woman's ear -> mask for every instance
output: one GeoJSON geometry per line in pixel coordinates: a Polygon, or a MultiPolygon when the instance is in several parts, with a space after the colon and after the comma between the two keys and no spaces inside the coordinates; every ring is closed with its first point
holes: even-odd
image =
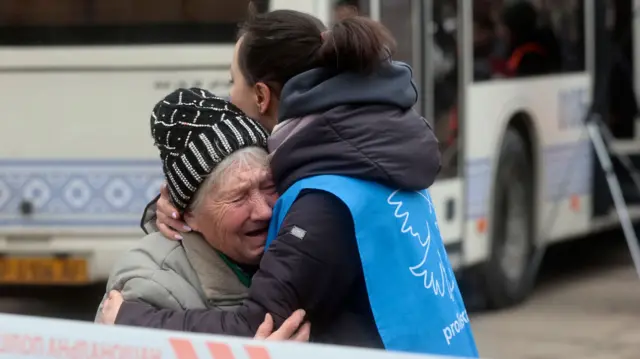
{"type": "Polygon", "coordinates": [[[256,103],[259,114],[263,116],[270,110],[272,91],[265,83],[259,82],[255,84],[254,88],[256,95],[256,103]]]}
{"type": "Polygon", "coordinates": [[[259,121],[268,131],[272,131],[277,123],[277,111],[279,104],[278,99],[275,92],[264,83],[260,82],[254,86],[257,110],[259,115],[259,121]]]}

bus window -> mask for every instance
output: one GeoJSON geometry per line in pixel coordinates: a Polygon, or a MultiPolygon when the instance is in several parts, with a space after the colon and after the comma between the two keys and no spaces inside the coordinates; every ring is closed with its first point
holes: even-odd
{"type": "Polygon", "coordinates": [[[473,18],[474,80],[479,81],[505,77],[524,77],[558,73],[579,72],[585,70],[584,18],[584,1],[576,0],[524,0],[514,1],[492,0],[473,0],[473,18]]]}
{"type": "MultiPolygon", "coordinates": [[[[0,5],[0,46],[34,46],[168,44],[203,43],[234,43],[239,22],[243,21],[247,13],[250,0],[54,0],[1,0],[0,5]]],[[[268,7],[268,0],[254,1],[258,11],[265,11],[268,7]]]]}
{"type": "Polygon", "coordinates": [[[380,0],[380,12],[381,22],[389,29],[396,39],[397,45],[397,50],[394,59],[412,65],[413,59],[413,35],[412,10],[413,0],[380,0]]]}
{"type": "Polygon", "coordinates": [[[637,14],[634,8],[635,6],[631,0],[612,0],[604,2],[605,12],[605,33],[601,36],[606,36],[607,41],[596,41],[596,49],[598,65],[608,67],[608,83],[604,86],[608,87],[608,116],[607,121],[612,133],[616,138],[630,140],[638,137],[636,133],[636,119],[640,112],[634,85],[634,79],[635,65],[633,59],[634,46],[633,25],[637,14]]]}
{"type": "Polygon", "coordinates": [[[442,167],[439,177],[444,178],[455,177],[458,173],[458,160],[461,154],[460,150],[458,132],[459,121],[458,114],[458,94],[459,90],[458,79],[457,38],[458,34],[457,29],[457,0],[438,0],[432,2],[432,24],[430,33],[433,38],[433,48],[429,58],[432,64],[434,88],[432,92],[433,114],[436,134],[440,143],[442,156],[442,167]]]}
{"type": "Polygon", "coordinates": [[[336,22],[348,17],[355,16],[370,16],[369,11],[369,0],[334,0],[333,6],[333,13],[332,22],[336,22]]]}
{"type": "Polygon", "coordinates": [[[369,8],[370,8],[369,0],[334,0],[333,5],[333,12],[331,22],[334,23],[348,17],[355,16],[370,16],[369,8]]]}

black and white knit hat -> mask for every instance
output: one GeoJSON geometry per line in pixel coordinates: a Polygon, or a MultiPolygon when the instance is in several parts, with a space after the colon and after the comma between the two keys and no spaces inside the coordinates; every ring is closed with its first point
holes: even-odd
{"type": "Polygon", "coordinates": [[[240,149],[254,146],[266,149],[268,133],[260,124],[245,115],[235,106],[222,98],[216,96],[204,89],[191,88],[189,89],[178,89],[167,96],[154,107],[151,117],[151,132],[155,145],[159,150],[170,195],[176,208],[182,212],[187,208],[193,196],[206,176],[211,173],[218,164],[232,153],[240,149]]]}

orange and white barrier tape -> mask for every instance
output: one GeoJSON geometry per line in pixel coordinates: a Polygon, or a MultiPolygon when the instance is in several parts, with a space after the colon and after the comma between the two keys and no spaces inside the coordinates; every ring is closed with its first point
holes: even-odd
{"type": "Polygon", "coordinates": [[[90,323],[65,320],[13,315],[0,315],[0,359],[36,358],[41,359],[234,359],[360,359],[448,359],[443,357],[395,353],[378,350],[361,349],[337,346],[284,342],[257,341],[241,338],[118,326],[109,326],[90,323]]]}

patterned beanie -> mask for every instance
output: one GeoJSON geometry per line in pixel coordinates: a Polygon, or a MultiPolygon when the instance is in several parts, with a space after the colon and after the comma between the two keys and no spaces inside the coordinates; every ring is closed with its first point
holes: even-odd
{"type": "Polygon", "coordinates": [[[151,131],[155,146],[159,149],[171,199],[178,210],[182,212],[187,208],[195,193],[206,176],[212,172],[218,164],[235,151],[249,147],[260,147],[266,150],[268,133],[260,124],[245,115],[233,104],[203,89],[192,88],[176,90],[155,105],[150,119],[151,131]]]}

